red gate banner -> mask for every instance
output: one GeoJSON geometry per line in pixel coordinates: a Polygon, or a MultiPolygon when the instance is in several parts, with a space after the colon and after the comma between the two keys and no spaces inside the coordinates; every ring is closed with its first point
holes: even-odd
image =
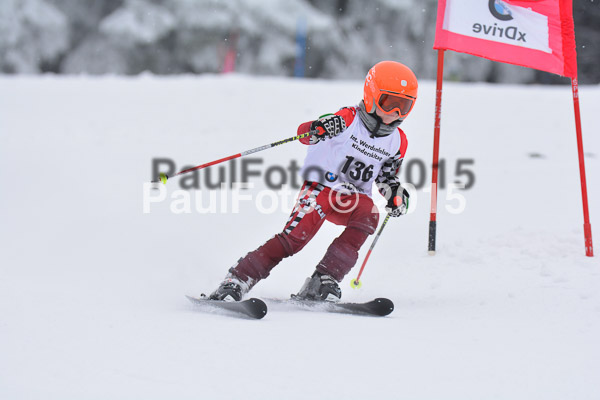
{"type": "Polygon", "coordinates": [[[519,65],[549,72],[576,79],[577,69],[574,27],[572,12],[572,0],[439,0],[434,49],[446,49],[466,53],[496,61],[519,65]]]}

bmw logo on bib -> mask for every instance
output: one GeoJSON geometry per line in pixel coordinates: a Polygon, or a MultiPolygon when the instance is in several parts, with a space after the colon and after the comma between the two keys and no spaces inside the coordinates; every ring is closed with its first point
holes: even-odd
{"type": "Polygon", "coordinates": [[[333,182],[337,180],[338,177],[339,176],[331,172],[327,172],[325,176],[326,180],[329,182],[333,182]]]}

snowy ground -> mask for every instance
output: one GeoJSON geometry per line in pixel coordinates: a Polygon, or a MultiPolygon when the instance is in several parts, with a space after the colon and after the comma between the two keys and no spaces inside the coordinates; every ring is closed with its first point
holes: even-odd
{"type": "MultiPolygon", "coordinates": [[[[333,82],[241,77],[142,78],[0,78],[0,180],[4,183],[0,199],[0,397],[4,399],[267,399],[599,399],[600,357],[600,261],[584,256],[581,199],[570,87],[445,84],[441,152],[447,163],[446,177],[452,183],[458,159],[474,159],[475,186],[461,193],[467,202],[463,213],[451,214],[444,207],[456,208],[459,200],[445,199],[449,192],[441,190],[437,256],[427,256],[428,194],[418,190],[415,212],[389,223],[366,268],[361,291],[351,290],[347,279],[342,285],[346,301],[388,296],[397,304],[393,315],[381,319],[274,309],[260,322],[195,312],[183,295],[211,291],[234,261],[281,229],[288,213],[261,214],[252,202],[244,202],[239,213],[173,213],[171,200],[151,204],[151,213],[143,213],[143,182],[150,180],[152,158],[172,158],[179,168],[202,163],[294,135],[297,124],[358,101],[362,92],[361,81],[333,82]]],[[[341,227],[327,225],[301,253],[285,261],[252,291],[255,296],[284,297],[297,290],[341,227]]],[[[596,254],[600,253],[600,146],[598,110],[600,87],[580,88],[590,203],[596,254]]],[[[431,162],[435,83],[422,81],[418,104],[403,127],[409,138],[408,158],[431,162]]],[[[302,160],[306,149],[297,142],[263,152],[264,168],[302,160]]],[[[263,177],[254,177],[250,195],[264,190],[263,177]]],[[[181,188],[174,178],[167,186],[170,195],[181,188]]]]}

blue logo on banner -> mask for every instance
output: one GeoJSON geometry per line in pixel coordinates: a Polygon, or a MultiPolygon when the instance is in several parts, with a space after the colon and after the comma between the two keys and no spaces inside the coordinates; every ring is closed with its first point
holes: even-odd
{"type": "Polygon", "coordinates": [[[509,9],[502,0],[489,0],[489,9],[492,15],[496,18],[502,21],[508,21],[513,19],[509,9]]]}

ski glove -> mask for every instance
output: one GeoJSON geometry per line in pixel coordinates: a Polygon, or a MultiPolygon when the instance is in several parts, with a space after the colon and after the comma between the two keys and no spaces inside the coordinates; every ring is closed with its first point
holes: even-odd
{"type": "Polygon", "coordinates": [[[328,138],[332,138],[337,136],[346,129],[346,124],[344,119],[342,116],[331,114],[327,114],[322,116],[311,124],[311,130],[317,130],[316,134],[311,135],[310,140],[310,144],[315,144],[319,142],[328,138]]]}
{"type": "Polygon", "coordinates": [[[409,199],[410,195],[408,191],[401,186],[396,186],[398,187],[392,188],[391,195],[385,208],[388,213],[393,217],[398,217],[407,213],[409,205],[409,199]]]}

